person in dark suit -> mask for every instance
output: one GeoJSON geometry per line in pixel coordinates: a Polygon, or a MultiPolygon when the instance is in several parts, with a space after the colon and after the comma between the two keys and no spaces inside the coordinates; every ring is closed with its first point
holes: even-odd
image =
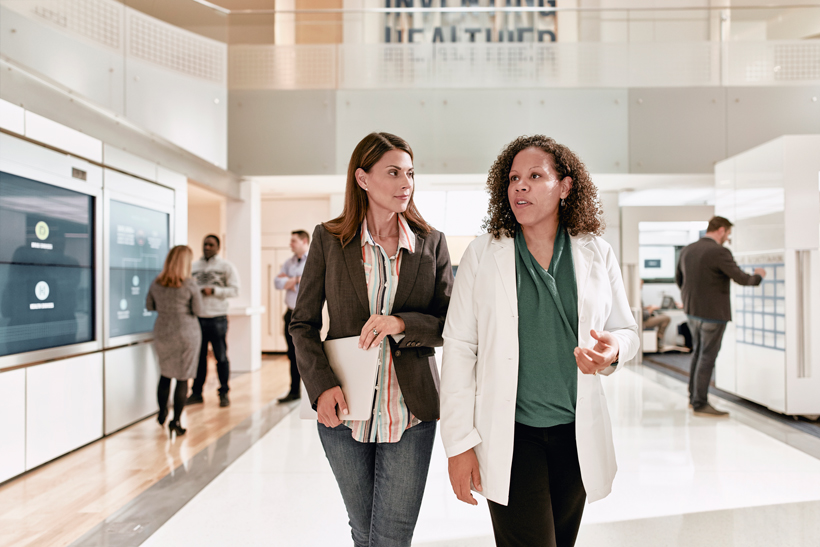
{"type": "Polygon", "coordinates": [[[728,416],[727,412],[717,410],[708,403],[708,388],[727,323],[731,320],[730,281],[734,281],[741,285],[759,285],[766,274],[763,268],[755,268],[753,276],[743,272],[735,261],[730,251],[723,246],[730,238],[733,224],[727,218],[715,216],[709,222],[705,236],[698,241],[687,246],[681,251],[676,270],[676,284],[680,287],[688,325],[691,332],[693,346],[689,386],[690,403],[696,415],[719,417],[728,416]]]}
{"type": "Polygon", "coordinates": [[[319,436],[345,502],[355,546],[410,546],[419,511],[431,456],[439,410],[439,377],[433,348],[443,344],[442,331],[454,282],[445,237],[426,223],[413,202],[414,177],[412,149],[403,139],[388,133],[371,133],[357,145],[349,163],[344,210],[340,216],[315,228],[289,330],[295,345],[298,368],[312,405],[317,411],[319,436]],[[371,419],[364,421],[341,420],[348,408],[339,382],[330,367],[320,339],[323,306],[326,300],[329,317],[328,339],[358,337],[361,349],[380,348],[380,361],[371,419]]]}

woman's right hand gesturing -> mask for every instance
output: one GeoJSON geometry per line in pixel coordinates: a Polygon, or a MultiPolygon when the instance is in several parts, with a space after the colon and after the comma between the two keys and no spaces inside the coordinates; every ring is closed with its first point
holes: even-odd
{"type": "Polygon", "coordinates": [[[479,465],[474,450],[471,448],[464,452],[448,459],[448,470],[452,488],[458,499],[466,503],[477,506],[477,502],[471,493],[471,488],[470,484],[471,480],[477,491],[482,491],[479,469],[479,465]]]}
{"type": "Polygon", "coordinates": [[[337,416],[337,405],[342,415],[348,414],[348,408],[342,390],[338,385],[323,392],[319,397],[317,401],[317,409],[318,421],[327,427],[334,428],[342,423],[337,416]]]}

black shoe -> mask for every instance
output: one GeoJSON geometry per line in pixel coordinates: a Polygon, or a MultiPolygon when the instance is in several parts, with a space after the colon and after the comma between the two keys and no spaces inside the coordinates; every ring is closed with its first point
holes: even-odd
{"type": "Polygon", "coordinates": [[[230,406],[230,401],[228,397],[227,393],[223,394],[220,394],[219,397],[220,401],[219,406],[222,407],[226,407],[230,406]]]}
{"type": "Polygon", "coordinates": [[[171,434],[176,433],[177,436],[183,436],[187,431],[186,429],[182,428],[180,422],[176,421],[169,421],[169,430],[171,434]]]}
{"type": "Polygon", "coordinates": [[[159,410],[159,412],[157,418],[158,421],[161,426],[164,425],[166,419],[168,414],[168,410],[167,408],[163,408],[159,410]]]}
{"type": "Polygon", "coordinates": [[[284,397],[278,399],[277,402],[281,404],[286,403],[293,401],[299,400],[301,398],[301,394],[299,393],[290,393],[284,397]]]}
{"type": "Polygon", "coordinates": [[[204,403],[204,401],[202,395],[195,395],[191,394],[187,399],[185,404],[188,406],[195,404],[199,404],[204,403]]]}

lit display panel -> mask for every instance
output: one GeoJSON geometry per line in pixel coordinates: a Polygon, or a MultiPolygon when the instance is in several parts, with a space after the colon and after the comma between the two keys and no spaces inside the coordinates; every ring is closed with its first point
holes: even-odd
{"type": "Polygon", "coordinates": [[[736,325],[736,342],[785,351],[785,264],[754,264],[740,266],[745,272],[751,275],[756,267],[766,268],[767,275],[759,286],[737,286],[736,291],[734,321],[736,325]]]}
{"type": "Polygon", "coordinates": [[[91,196],[0,171],[0,355],[7,355],[91,341],[94,337],[94,235],[93,230],[94,200],[91,196]]]}
{"type": "Polygon", "coordinates": [[[109,210],[109,239],[109,338],[151,332],[156,318],[156,313],[145,310],[146,294],[152,282],[162,270],[163,263],[169,249],[169,214],[122,202],[111,200],[109,210]]]}

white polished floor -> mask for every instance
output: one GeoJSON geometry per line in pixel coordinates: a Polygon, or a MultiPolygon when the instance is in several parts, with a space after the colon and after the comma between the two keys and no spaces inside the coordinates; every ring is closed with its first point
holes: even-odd
{"type": "MultiPolygon", "coordinates": [[[[820,461],[749,426],[757,420],[742,409],[717,399],[715,405],[732,411],[730,419],[695,418],[688,409],[683,384],[637,367],[604,379],[613,423],[619,471],[611,496],[587,507],[577,546],[761,546],[820,547],[820,461]]],[[[315,423],[302,421],[295,411],[252,447],[143,544],[147,546],[351,546],[345,510],[317,436],[315,423]]],[[[459,503],[450,490],[443,449],[437,441],[414,543],[419,546],[493,546],[489,516],[482,498],[478,508],[459,503]]]]}

